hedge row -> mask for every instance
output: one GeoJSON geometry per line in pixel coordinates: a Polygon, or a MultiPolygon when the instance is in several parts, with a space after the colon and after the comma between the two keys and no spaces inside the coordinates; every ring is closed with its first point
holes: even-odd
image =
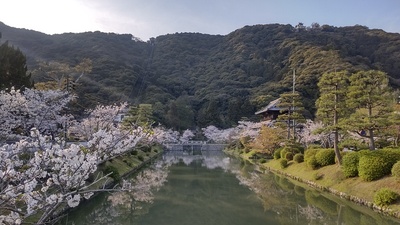
{"type": "Polygon", "coordinates": [[[317,168],[335,164],[335,153],[333,149],[309,149],[305,151],[304,156],[304,162],[305,160],[307,166],[313,169],[317,169],[317,168]]]}
{"type": "Polygon", "coordinates": [[[372,151],[367,150],[356,152],[351,152],[344,155],[342,165],[343,171],[346,177],[353,177],[358,176],[366,181],[370,181],[379,179],[387,175],[390,175],[393,167],[396,162],[400,160],[400,151],[392,149],[384,149],[372,151]]]}

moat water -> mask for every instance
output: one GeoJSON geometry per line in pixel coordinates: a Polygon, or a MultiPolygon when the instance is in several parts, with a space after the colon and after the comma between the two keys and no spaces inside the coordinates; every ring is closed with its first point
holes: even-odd
{"type": "Polygon", "coordinates": [[[67,215],[60,223],[67,225],[86,225],[90,224],[101,225],[109,224],[122,225],[134,224],[147,225],[289,225],[296,224],[375,225],[385,225],[400,224],[400,220],[384,216],[366,208],[325,193],[309,188],[301,184],[296,184],[283,177],[268,172],[264,173],[254,172],[253,166],[242,161],[228,156],[219,151],[204,152],[198,155],[193,155],[179,151],[166,153],[141,172],[134,174],[128,179],[131,183],[130,192],[124,192],[104,193],[87,202],[83,203],[67,215]]]}

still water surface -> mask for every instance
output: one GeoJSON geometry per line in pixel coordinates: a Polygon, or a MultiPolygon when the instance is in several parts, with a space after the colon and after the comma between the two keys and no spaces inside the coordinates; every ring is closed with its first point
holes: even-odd
{"type": "Polygon", "coordinates": [[[146,169],[130,178],[132,191],[103,194],[83,204],[69,214],[61,223],[70,225],[93,224],[100,225],[107,224],[126,225],[130,224],[151,225],[282,225],[297,224],[374,225],[385,225],[400,224],[399,220],[384,216],[365,208],[324,193],[305,187],[300,184],[296,185],[287,179],[271,173],[264,173],[254,172],[252,166],[241,161],[227,156],[220,152],[213,151],[199,155],[189,155],[183,152],[168,152],[146,169]]]}

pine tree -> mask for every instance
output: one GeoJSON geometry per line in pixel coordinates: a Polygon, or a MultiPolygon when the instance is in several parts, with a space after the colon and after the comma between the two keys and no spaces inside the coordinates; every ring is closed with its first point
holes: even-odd
{"type": "Polygon", "coordinates": [[[287,128],[287,139],[291,139],[296,140],[296,124],[301,123],[306,121],[303,115],[304,109],[303,103],[302,103],[300,94],[297,92],[288,92],[280,95],[280,101],[278,105],[282,109],[281,112],[282,114],[278,116],[277,121],[279,126],[287,128]]]}
{"type": "Polygon", "coordinates": [[[28,88],[33,87],[33,83],[31,80],[31,74],[27,74],[26,58],[20,50],[15,48],[8,45],[7,41],[0,46],[0,90],[8,89],[9,91],[13,86],[15,89],[28,88]]]}
{"type": "Polygon", "coordinates": [[[126,116],[123,121],[124,126],[128,127],[135,126],[139,126],[144,128],[148,128],[152,126],[154,124],[153,109],[151,104],[140,104],[137,106],[131,106],[126,116]]]}
{"type": "Polygon", "coordinates": [[[348,84],[348,74],[345,70],[340,72],[335,72],[327,73],[323,74],[318,83],[320,93],[320,97],[316,100],[317,112],[317,118],[322,121],[325,126],[324,131],[334,134],[334,148],[335,154],[339,164],[341,164],[341,157],[340,152],[338,147],[340,126],[339,127],[339,122],[348,111],[345,104],[346,95],[348,84]]]}
{"type": "Polygon", "coordinates": [[[391,125],[392,121],[390,118],[393,109],[391,105],[393,98],[392,94],[388,85],[388,77],[384,72],[373,70],[361,71],[351,75],[350,80],[349,92],[347,94],[347,105],[351,108],[355,109],[355,111],[346,121],[346,123],[351,130],[356,132],[369,138],[370,143],[369,146],[371,150],[375,150],[375,142],[374,138],[375,136],[374,132],[380,129],[385,128],[391,125]],[[365,134],[361,133],[361,131],[369,131],[365,134]]]}

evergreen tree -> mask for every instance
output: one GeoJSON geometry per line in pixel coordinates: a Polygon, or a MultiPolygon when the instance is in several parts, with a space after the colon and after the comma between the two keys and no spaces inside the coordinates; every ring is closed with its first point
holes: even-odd
{"type": "Polygon", "coordinates": [[[131,106],[127,114],[123,121],[124,126],[130,127],[131,126],[139,126],[144,128],[148,128],[152,126],[154,124],[153,109],[151,104],[140,104],[137,106],[131,106]]]}
{"type": "Polygon", "coordinates": [[[296,128],[298,123],[306,122],[303,115],[304,109],[303,103],[302,103],[300,94],[297,92],[288,92],[280,95],[280,101],[278,105],[282,109],[281,112],[282,114],[278,116],[277,121],[279,126],[287,128],[287,139],[291,139],[296,140],[296,128]],[[293,132],[290,131],[293,130],[293,132]]]}
{"type": "Polygon", "coordinates": [[[355,109],[355,111],[346,121],[347,126],[348,124],[349,129],[356,132],[362,136],[368,137],[370,142],[369,146],[371,150],[375,150],[375,142],[374,138],[375,136],[374,132],[380,129],[390,126],[392,122],[390,118],[392,110],[391,104],[393,99],[388,83],[388,77],[384,72],[373,70],[361,71],[351,75],[350,80],[349,92],[347,94],[347,105],[351,108],[355,109]],[[363,131],[369,131],[367,133],[363,131]]]}
{"type": "Polygon", "coordinates": [[[334,136],[334,150],[339,164],[341,164],[341,157],[340,152],[338,148],[340,126],[339,125],[339,120],[343,118],[347,111],[348,111],[345,104],[346,95],[348,84],[348,73],[345,71],[338,72],[324,73],[320,79],[318,85],[320,93],[320,97],[316,100],[317,112],[317,118],[321,120],[325,124],[324,130],[330,133],[333,132],[334,136]]]}
{"type": "Polygon", "coordinates": [[[9,89],[12,87],[16,87],[14,89],[29,88],[33,87],[33,83],[31,80],[31,74],[27,74],[26,58],[20,50],[15,48],[8,45],[7,41],[0,46],[0,90],[9,89]]]}
{"type": "Polygon", "coordinates": [[[193,128],[194,124],[194,113],[188,99],[185,97],[181,97],[174,101],[171,101],[169,105],[169,109],[166,116],[167,124],[168,125],[174,129],[180,131],[193,128]]]}

